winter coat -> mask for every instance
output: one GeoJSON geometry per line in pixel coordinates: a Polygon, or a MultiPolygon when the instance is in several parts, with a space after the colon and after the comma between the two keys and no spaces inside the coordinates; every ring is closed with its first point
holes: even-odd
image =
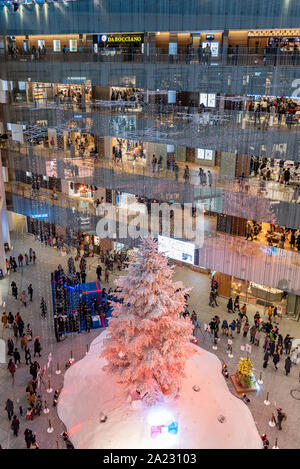
{"type": "Polygon", "coordinates": [[[8,412],[13,412],[14,408],[13,401],[12,402],[9,398],[6,402],[6,405],[5,410],[8,412]]]}
{"type": "Polygon", "coordinates": [[[280,359],[279,354],[275,354],[273,358],[273,363],[276,365],[279,361],[280,359]]]}
{"type": "Polygon", "coordinates": [[[39,341],[36,340],[34,343],[34,352],[39,353],[40,353],[41,349],[41,345],[39,341]]]}
{"type": "Polygon", "coordinates": [[[288,372],[290,372],[291,366],[291,359],[290,361],[289,356],[285,361],[285,370],[288,372]]]}

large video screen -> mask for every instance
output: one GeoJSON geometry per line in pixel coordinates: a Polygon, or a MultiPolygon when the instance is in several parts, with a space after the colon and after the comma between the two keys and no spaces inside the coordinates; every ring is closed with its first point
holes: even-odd
{"type": "Polygon", "coordinates": [[[158,252],[162,252],[169,258],[183,262],[194,265],[195,251],[195,245],[192,243],[186,242],[179,240],[163,236],[158,235],[158,252]]]}

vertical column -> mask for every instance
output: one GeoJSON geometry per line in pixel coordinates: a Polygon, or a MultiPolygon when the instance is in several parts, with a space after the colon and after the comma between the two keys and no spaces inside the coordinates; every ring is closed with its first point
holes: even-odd
{"type": "Polygon", "coordinates": [[[5,190],[4,186],[2,166],[1,155],[1,150],[0,152],[0,221],[1,219],[0,228],[0,267],[5,275],[6,273],[6,262],[5,264],[6,256],[4,247],[4,243],[7,243],[10,247],[10,242],[9,227],[8,218],[6,210],[6,205],[5,190]]]}

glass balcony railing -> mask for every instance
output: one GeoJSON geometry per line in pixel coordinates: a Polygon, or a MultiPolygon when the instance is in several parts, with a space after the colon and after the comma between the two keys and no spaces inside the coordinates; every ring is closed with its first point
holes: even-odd
{"type": "Polygon", "coordinates": [[[11,54],[7,51],[0,56],[1,62],[12,61],[32,62],[36,64],[44,62],[81,62],[85,63],[92,62],[142,64],[167,64],[194,65],[213,66],[217,65],[230,66],[240,65],[247,66],[300,66],[300,55],[291,51],[286,51],[278,49],[276,53],[272,52],[267,52],[266,48],[244,47],[239,47],[238,51],[224,48],[218,56],[204,55],[203,49],[182,50],[175,55],[163,53],[156,50],[150,49],[149,55],[131,50],[117,50],[105,49],[97,53],[90,50],[83,49],[76,52],[55,52],[46,50],[45,54],[41,54],[37,52],[26,52],[15,49],[11,54]]]}

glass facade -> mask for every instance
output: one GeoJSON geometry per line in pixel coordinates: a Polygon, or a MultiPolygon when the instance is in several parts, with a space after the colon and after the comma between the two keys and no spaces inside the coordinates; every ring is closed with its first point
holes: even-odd
{"type": "MultiPolygon", "coordinates": [[[[0,42],[1,78],[0,85],[1,157],[7,176],[5,185],[8,209],[27,217],[32,231],[58,227],[95,236],[100,214],[100,201],[110,203],[121,213],[134,201],[143,212],[154,203],[177,204],[179,212],[184,204],[189,204],[191,225],[195,214],[202,212],[204,242],[195,242],[194,265],[236,277],[231,291],[240,290],[249,301],[255,284],[298,295],[300,291],[298,275],[300,242],[299,173],[299,128],[300,104],[298,95],[300,58],[299,2],[253,1],[241,5],[237,2],[201,2],[192,0],[183,6],[183,1],[114,1],[91,2],[75,0],[57,5],[53,3],[37,4],[31,9],[23,3],[15,13],[9,4],[0,7],[0,24],[2,36],[0,42]]],[[[138,242],[127,234],[129,219],[119,218],[112,241],[134,248],[138,242]]],[[[164,236],[164,226],[159,220],[154,234],[164,236]]],[[[147,221],[143,227],[144,232],[152,231],[147,221]]],[[[170,235],[176,239],[174,222],[172,226],[170,235]]],[[[180,242],[187,242],[189,237],[182,236],[180,242]]]]}

